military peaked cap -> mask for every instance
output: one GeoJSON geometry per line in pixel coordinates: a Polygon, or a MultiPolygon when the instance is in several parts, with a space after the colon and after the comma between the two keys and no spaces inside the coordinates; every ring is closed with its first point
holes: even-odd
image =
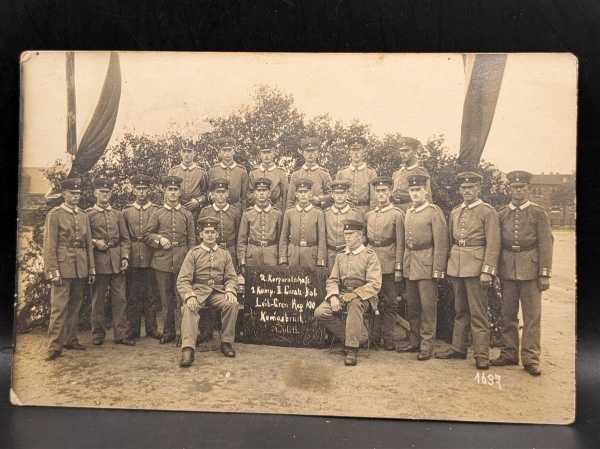
{"type": "Polygon", "coordinates": [[[149,187],[152,183],[153,181],[151,177],[143,174],[138,174],[131,177],[131,184],[136,187],[149,187]]]}
{"type": "Polygon", "coordinates": [[[176,176],[163,176],[161,179],[161,183],[165,188],[168,187],[180,187],[183,181],[184,180],[180,177],[176,176]]]}
{"type": "Polygon", "coordinates": [[[213,217],[207,216],[209,217],[204,217],[199,219],[198,222],[198,226],[200,230],[217,230],[219,224],[219,220],[213,217]]]}
{"type": "Polygon", "coordinates": [[[316,137],[304,137],[306,138],[302,138],[300,142],[300,146],[303,151],[313,151],[318,149],[320,145],[320,139],[316,137]]]}
{"type": "Polygon", "coordinates": [[[255,190],[259,189],[270,189],[272,185],[272,181],[270,179],[261,177],[261,178],[256,179],[254,182],[254,186],[255,190]]]}
{"type": "Polygon", "coordinates": [[[507,174],[508,183],[512,185],[515,184],[520,184],[524,185],[530,183],[532,176],[532,174],[528,172],[520,170],[515,170],[517,171],[512,171],[507,174]]]}
{"type": "Polygon", "coordinates": [[[113,185],[112,181],[106,178],[99,177],[94,180],[94,188],[97,189],[112,189],[113,185]]]}
{"type": "Polygon", "coordinates": [[[296,179],[295,186],[297,191],[303,189],[307,190],[311,190],[312,188],[313,182],[311,179],[305,178],[301,178],[297,180],[296,179]]]}
{"type": "Polygon", "coordinates": [[[272,151],[275,149],[275,144],[273,141],[266,139],[262,139],[264,140],[259,141],[257,147],[258,145],[258,148],[259,152],[272,151]]]}
{"type": "Polygon", "coordinates": [[[413,174],[415,175],[410,175],[408,178],[408,186],[410,187],[421,186],[425,186],[427,185],[427,181],[429,178],[428,176],[420,174],[413,174]]]}
{"type": "Polygon", "coordinates": [[[214,145],[215,145],[220,148],[231,148],[235,147],[235,143],[236,143],[234,139],[230,137],[222,137],[214,140],[214,145]]]}
{"type": "Polygon", "coordinates": [[[347,145],[351,148],[355,148],[360,147],[360,148],[368,146],[367,145],[367,141],[364,137],[358,136],[348,139],[347,145]]]}
{"type": "Polygon", "coordinates": [[[357,220],[344,220],[343,225],[344,232],[345,231],[362,231],[364,227],[363,223],[357,220]]]}
{"type": "Polygon", "coordinates": [[[482,183],[483,178],[480,174],[473,172],[467,171],[469,172],[465,172],[459,173],[456,177],[459,186],[465,186],[465,187],[469,186],[478,185],[482,183]]]}
{"type": "Polygon", "coordinates": [[[66,190],[77,191],[81,191],[81,180],[82,179],[73,177],[74,178],[68,178],[64,179],[61,183],[61,188],[64,192],[66,190]]]}
{"type": "Polygon", "coordinates": [[[341,191],[345,192],[349,190],[351,186],[351,182],[344,180],[337,180],[330,183],[330,187],[332,191],[341,191]]]}
{"type": "Polygon", "coordinates": [[[381,186],[393,187],[393,181],[391,177],[385,176],[381,176],[374,178],[371,182],[371,183],[374,187],[381,186]]]}
{"type": "Polygon", "coordinates": [[[229,186],[229,182],[227,179],[223,178],[217,178],[210,181],[210,190],[213,191],[220,189],[228,190],[229,186]]]}
{"type": "Polygon", "coordinates": [[[400,141],[398,147],[399,150],[406,149],[413,150],[417,150],[422,147],[422,146],[421,142],[417,139],[410,137],[403,137],[400,141]]]}

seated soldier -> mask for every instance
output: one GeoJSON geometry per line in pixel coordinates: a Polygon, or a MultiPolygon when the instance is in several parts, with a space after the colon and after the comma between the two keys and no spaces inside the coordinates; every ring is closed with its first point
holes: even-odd
{"type": "Polygon", "coordinates": [[[346,248],[344,252],[337,255],[332,271],[326,283],[327,298],[315,309],[315,317],[321,325],[325,327],[345,344],[345,365],[352,366],[357,365],[357,356],[359,344],[366,341],[368,337],[367,331],[364,325],[363,315],[370,302],[376,307],[377,296],[381,287],[382,276],[380,263],[374,250],[364,247],[362,242],[363,234],[363,223],[356,220],[347,220],[344,224],[344,236],[346,243],[346,248]],[[344,324],[341,314],[342,309],[346,309],[347,315],[344,324]]]}
{"type": "Polygon", "coordinates": [[[192,248],[186,255],[177,279],[177,291],[183,301],[181,326],[182,346],[181,367],[190,367],[194,360],[194,350],[198,334],[198,327],[200,318],[199,311],[204,304],[221,310],[222,328],[221,351],[227,357],[235,357],[235,352],[232,346],[235,336],[235,328],[238,311],[237,294],[237,277],[230,253],[216,244],[218,221],[210,216],[199,220],[200,235],[202,243],[192,248]]]}

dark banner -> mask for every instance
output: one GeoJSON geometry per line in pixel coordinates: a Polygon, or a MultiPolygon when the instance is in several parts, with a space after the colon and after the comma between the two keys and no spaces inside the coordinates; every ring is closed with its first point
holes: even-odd
{"type": "Polygon", "coordinates": [[[244,314],[237,340],[246,343],[299,347],[324,347],[326,332],[315,324],[314,311],[324,299],[327,274],[326,270],[316,270],[282,267],[268,267],[257,269],[247,269],[244,314]]]}

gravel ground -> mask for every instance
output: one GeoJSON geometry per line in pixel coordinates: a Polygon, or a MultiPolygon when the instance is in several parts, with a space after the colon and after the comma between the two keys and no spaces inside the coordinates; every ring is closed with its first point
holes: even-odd
{"type": "Polygon", "coordinates": [[[82,334],[79,340],[89,348],[85,351],[67,351],[55,362],[45,362],[46,340],[43,331],[17,335],[11,398],[14,404],[30,405],[271,413],[478,421],[549,423],[569,423],[573,421],[575,410],[575,233],[556,230],[553,286],[544,295],[542,321],[542,376],[535,379],[518,366],[492,368],[478,379],[473,361],[416,361],[415,354],[403,354],[378,350],[361,351],[357,367],[344,367],[341,353],[330,349],[305,349],[236,344],[238,356],[234,359],[224,358],[219,351],[198,352],[193,367],[184,370],[178,367],[179,351],[172,346],[161,346],[154,340],[141,338],[135,348],[112,344],[108,338],[103,347],[92,346],[89,334],[82,334]]]}

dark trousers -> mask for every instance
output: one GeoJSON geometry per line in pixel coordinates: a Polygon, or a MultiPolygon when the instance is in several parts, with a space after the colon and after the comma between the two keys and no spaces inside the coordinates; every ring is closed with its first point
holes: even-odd
{"type": "Polygon", "coordinates": [[[471,332],[472,336],[474,356],[485,359],[489,359],[490,330],[488,314],[488,303],[487,292],[481,287],[479,277],[468,277],[464,278],[452,277],[450,279],[454,294],[455,308],[455,314],[452,344],[454,350],[465,353],[467,350],[468,332],[471,332]]]}
{"type": "Polygon", "coordinates": [[[176,286],[177,274],[169,272],[154,270],[157,290],[162,305],[163,329],[162,334],[166,336],[174,336],[176,329],[180,330],[181,314],[179,297],[176,290],[176,286]]]}
{"type": "Polygon", "coordinates": [[[382,274],[382,283],[380,293],[379,292],[381,315],[381,324],[384,342],[393,342],[394,338],[394,327],[400,313],[400,306],[397,299],[398,293],[397,285],[394,280],[394,273],[382,274]]]}
{"type": "Polygon", "coordinates": [[[87,278],[63,278],[60,285],[51,284],[51,304],[50,320],[48,330],[48,351],[61,351],[64,344],[71,344],[77,342],[77,335],[79,319],[79,313],[87,280],[87,278]]]}
{"type": "Polygon", "coordinates": [[[120,340],[128,337],[129,333],[129,325],[127,318],[126,281],[124,272],[116,274],[97,274],[92,289],[92,337],[95,339],[103,340],[106,332],[105,319],[105,303],[107,291],[110,291],[113,327],[113,336],[115,340],[120,340]]]}
{"type": "Polygon", "coordinates": [[[507,358],[518,362],[519,341],[518,320],[519,303],[521,304],[523,320],[523,330],[521,346],[521,360],[523,365],[538,365],[541,351],[540,339],[541,319],[541,293],[536,280],[502,280],[503,296],[502,314],[503,318],[503,341],[502,354],[507,358]]]}
{"type": "Polygon", "coordinates": [[[412,346],[420,346],[421,351],[431,352],[433,348],[433,340],[435,336],[437,321],[437,302],[438,302],[436,281],[432,279],[412,280],[406,279],[407,318],[411,326],[410,341],[412,346]]]}
{"type": "Polygon", "coordinates": [[[141,319],[143,314],[145,331],[146,335],[157,335],[156,308],[156,299],[155,278],[151,268],[147,268],[129,267],[127,271],[127,311],[130,327],[131,337],[139,337],[141,334],[141,319]]]}

